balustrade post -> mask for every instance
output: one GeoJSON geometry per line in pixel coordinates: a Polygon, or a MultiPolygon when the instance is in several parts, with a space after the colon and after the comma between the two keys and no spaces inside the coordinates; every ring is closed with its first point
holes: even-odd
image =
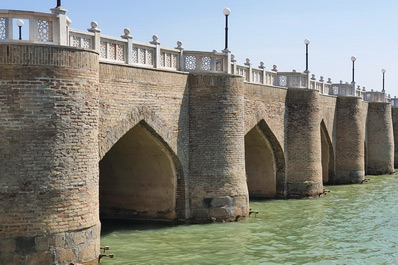
{"type": "Polygon", "coordinates": [[[325,89],[325,86],[323,76],[320,76],[320,80],[319,80],[321,83],[321,91],[322,89],[321,94],[326,94],[324,93],[325,89]]]}
{"type": "Polygon", "coordinates": [[[237,65],[235,57],[232,53],[231,55],[231,59],[232,69],[232,74],[237,75],[237,65]]]}
{"type": "Polygon", "coordinates": [[[132,64],[132,42],[133,36],[130,35],[130,31],[131,32],[129,28],[125,28],[124,31],[124,35],[123,35],[120,37],[127,40],[127,48],[125,54],[127,56],[126,63],[128,64],[132,64]]]}
{"type": "Polygon", "coordinates": [[[227,72],[228,74],[232,74],[232,70],[231,63],[232,58],[231,51],[228,49],[226,49],[222,51],[222,52],[227,55],[225,56],[228,58],[224,58],[223,61],[223,66],[224,72],[227,72]]]}
{"type": "Polygon", "coordinates": [[[13,38],[13,26],[12,19],[13,18],[9,17],[5,19],[6,33],[6,40],[12,40],[13,38]]]}
{"type": "Polygon", "coordinates": [[[250,64],[250,59],[248,58],[247,57],[245,65],[249,66],[247,76],[247,81],[249,82],[253,82],[252,66],[251,62],[250,64]]]}
{"type": "Polygon", "coordinates": [[[212,71],[216,71],[216,62],[217,58],[216,57],[217,51],[215,50],[213,50],[214,56],[211,56],[210,60],[211,58],[211,62],[210,69],[212,71]]]}
{"type": "Polygon", "coordinates": [[[100,35],[101,30],[96,27],[98,27],[98,23],[96,21],[92,21],[94,22],[91,22],[91,29],[88,29],[88,31],[94,33],[93,49],[97,52],[100,53],[101,46],[100,35]]]}
{"type": "Polygon", "coordinates": [[[38,19],[36,18],[31,18],[29,21],[29,40],[34,42],[38,41],[38,19]]]}
{"type": "Polygon", "coordinates": [[[53,42],[57,43],[60,45],[69,45],[68,40],[69,42],[69,27],[71,23],[70,19],[66,16],[66,14],[67,10],[62,8],[61,6],[57,6],[56,8],[51,9],[52,13],[56,15],[57,15],[57,20],[53,22],[53,42]]]}
{"type": "Polygon", "coordinates": [[[305,72],[306,76],[307,84],[306,88],[309,89],[310,89],[310,87],[311,83],[310,85],[311,80],[310,75],[310,71],[307,71],[305,72]]]}
{"type": "Polygon", "coordinates": [[[265,86],[266,82],[266,67],[264,66],[264,62],[260,62],[260,64],[259,68],[262,69],[262,84],[264,84],[265,86]]]}
{"type": "Polygon", "coordinates": [[[158,37],[157,35],[153,35],[152,40],[150,43],[156,45],[155,55],[154,62],[154,68],[159,68],[160,66],[160,42],[158,41],[158,37]]]}
{"type": "Polygon", "coordinates": [[[179,69],[177,70],[184,71],[184,54],[183,52],[184,48],[182,47],[182,43],[181,41],[177,41],[177,47],[174,48],[177,49],[180,51],[179,56],[180,58],[179,63],[180,61],[179,69]]]}

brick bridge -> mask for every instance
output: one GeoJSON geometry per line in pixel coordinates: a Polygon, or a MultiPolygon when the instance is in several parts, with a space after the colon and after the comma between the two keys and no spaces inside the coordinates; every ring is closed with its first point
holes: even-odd
{"type": "MultiPolygon", "coordinates": [[[[15,41],[6,33],[0,45],[0,174],[0,264],[45,264],[94,263],[99,254],[100,218],[163,220],[185,223],[203,223],[215,221],[234,221],[249,217],[249,197],[264,198],[296,198],[321,196],[325,184],[362,183],[366,174],[391,174],[394,169],[394,142],[393,123],[398,122],[398,114],[388,102],[363,101],[363,92],[355,90],[355,86],[312,81],[308,73],[280,73],[253,68],[248,62],[245,66],[237,66],[228,52],[223,54],[183,51],[180,42],[176,49],[160,48],[156,38],[148,45],[133,42],[127,30],[123,39],[105,39],[93,23],[91,33],[55,30],[47,40],[15,41]],[[328,95],[336,88],[351,90],[355,95],[328,95]],[[294,78],[304,85],[292,85],[294,78]]],[[[55,28],[69,25],[63,9],[57,8],[52,14],[34,13],[33,18],[44,20],[55,28]]],[[[0,13],[7,28],[12,20],[27,15],[17,10],[0,13]]]]}

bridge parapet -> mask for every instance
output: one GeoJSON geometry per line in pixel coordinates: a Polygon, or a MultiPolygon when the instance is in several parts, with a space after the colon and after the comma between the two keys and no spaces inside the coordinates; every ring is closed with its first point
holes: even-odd
{"type": "Polygon", "coordinates": [[[66,10],[59,7],[57,8],[51,9],[52,13],[46,13],[29,11],[13,10],[8,10],[0,9],[0,42],[12,42],[17,40],[25,42],[46,44],[46,43],[50,44],[67,45],[68,28],[72,21],[66,16],[66,10]],[[14,36],[13,32],[14,20],[21,20],[21,28],[26,23],[29,28],[27,40],[20,40],[19,36],[14,36]]]}

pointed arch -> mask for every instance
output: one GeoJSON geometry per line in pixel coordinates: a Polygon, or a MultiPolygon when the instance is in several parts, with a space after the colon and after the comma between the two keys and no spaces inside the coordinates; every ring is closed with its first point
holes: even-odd
{"type": "Polygon", "coordinates": [[[141,121],[145,121],[148,126],[147,127],[158,135],[160,139],[166,143],[171,143],[173,139],[172,138],[172,130],[168,128],[165,122],[153,111],[146,107],[136,107],[131,109],[131,111],[120,119],[115,126],[114,126],[108,131],[103,133],[104,135],[100,137],[99,152],[99,159],[101,160],[106,153],[111,149],[116,142],[132,128],[136,125],[141,121]]]}
{"type": "Polygon", "coordinates": [[[100,162],[100,213],[102,217],[136,219],[176,220],[185,218],[185,197],[186,191],[184,174],[180,160],[164,138],[170,136],[170,131],[154,114],[135,110],[113,129],[108,138],[108,142],[104,147],[100,162]],[[139,118],[145,118],[138,121],[139,118]]]}
{"type": "Polygon", "coordinates": [[[322,175],[323,183],[325,184],[330,183],[334,180],[333,179],[335,172],[334,168],[335,168],[334,152],[332,143],[328,132],[325,123],[323,119],[320,124],[321,150],[322,175]]]}
{"type": "Polygon", "coordinates": [[[251,197],[264,198],[268,197],[285,196],[285,182],[286,184],[285,171],[285,160],[283,150],[279,142],[263,118],[245,135],[245,145],[246,171],[249,194],[251,197]]]}

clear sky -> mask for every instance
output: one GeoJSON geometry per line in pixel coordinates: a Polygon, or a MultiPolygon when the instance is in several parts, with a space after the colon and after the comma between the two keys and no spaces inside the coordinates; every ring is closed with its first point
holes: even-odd
{"type": "MultiPolygon", "coordinates": [[[[395,84],[398,78],[398,0],[247,0],[243,1],[227,0],[175,0],[171,1],[161,0],[62,0],[62,6],[68,10],[67,14],[72,20],[71,28],[83,30],[89,28],[90,22],[96,20],[103,34],[116,37],[122,35],[124,27],[129,27],[136,41],[149,42],[153,34],[158,35],[162,46],[175,47],[177,40],[182,40],[184,49],[208,51],[215,49],[219,51],[224,48],[224,38],[225,18],[222,11],[225,6],[231,9],[229,20],[229,47],[241,65],[249,57],[254,66],[258,66],[261,60],[269,70],[275,63],[280,71],[305,70],[305,51],[304,38],[310,39],[309,62],[309,70],[318,78],[322,75],[326,80],[329,76],[333,82],[351,82],[352,65],[351,56],[358,58],[355,64],[355,81],[368,89],[382,90],[382,68],[386,68],[386,92],[398,96],[398,88],[395,84]]],[[[7,1],[3,0],[0,4],[0,9],[8,9],[29,10],[47,12],[56,5],[56,0],[31,0],[7,1]]]]}

